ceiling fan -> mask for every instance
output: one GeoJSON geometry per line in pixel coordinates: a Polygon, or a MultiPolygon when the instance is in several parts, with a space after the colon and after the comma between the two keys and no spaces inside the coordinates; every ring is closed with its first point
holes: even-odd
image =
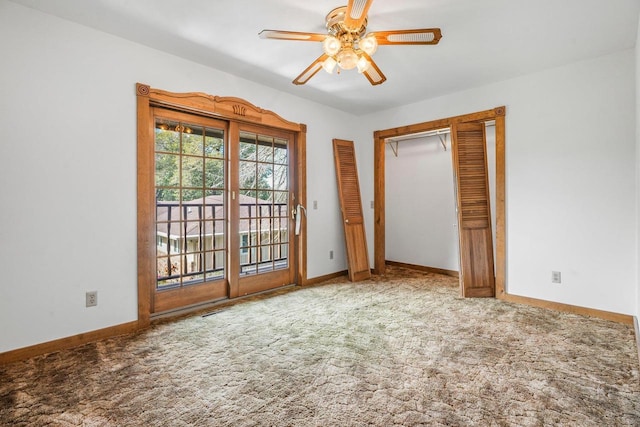
{"type": "Polygon", "coordinates": [[[367,12],[374,0],[348,0],[347,6],[337,7],[327,14],[326,19],[327,34],[273,30],[262,30],[258,35],[264,39],[271,39],[305,41],[322,42],[324,53],[319,57],[297,77],[292,82],[297,85],[303,85],[310,79],[322,68],[331,73],[337,68],[339,74],[341,69],[346,70],[357,68],[358,72],[364,74],[372,85],[377,85],[382,83],[387,79],[371,57],[377,49],[378,45],[434,45],[438,43],[442,36],[440,28],[399,30],[385,31],[366,33],[367,19],[367,12]]]}

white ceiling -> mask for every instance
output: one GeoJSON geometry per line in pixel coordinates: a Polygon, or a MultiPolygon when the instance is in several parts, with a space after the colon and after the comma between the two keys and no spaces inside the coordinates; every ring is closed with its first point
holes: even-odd
{"type": "Polygon", "coordinates": [[[440,27],[444,36],[437,46],[381,46],[373,57],[388,80],[381,86],[373,86],[354,70],[331,75],[321,71],[304,86],[295,86],[290,82],[323,52],[320,43],[260,39],[257,34],[263,29],[315,32],[325,33],[324,18],[331,9],[347,4],[345,0],[10,0],[18,3],[237,75],[295,95],[356,114],[364,114],[507,79],[532,72],[635,47],[640,0],[375,0],[369,10],[368,31],[440,27]]]}

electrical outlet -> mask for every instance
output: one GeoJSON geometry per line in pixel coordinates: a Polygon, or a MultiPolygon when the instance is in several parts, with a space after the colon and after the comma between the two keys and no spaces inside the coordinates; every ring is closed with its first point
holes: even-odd
{"type": "Polygon", "coordinates": [[[370,208],[373,209],[374,209],[374,201],[371,201],[370,204],[370,208]]]}
{"type": "Polygon", "coordinates": [[[317,201],[314,200],[313,203],[313,209],[316,210],[318,209],[318,205],[317,201]]]}
{"type": "Polygon", "coordinates": [[[552,271],[552,277],[551,279],[552,283],[561,283],[561,272],[557,271],[552,271]]]}
{"type": "Polygon", "coordinates": [[[88,291],[90,292],[86,292],[86,307],[90,307],[97,306],[98,301],[97,298],[97,291],[88,291]]]}
{"type": "Polygon", "coordinates": [[[329,253],[329,258],[331,261],[334,257],[334,253],[333,250],[330,250],[329,253]]]}

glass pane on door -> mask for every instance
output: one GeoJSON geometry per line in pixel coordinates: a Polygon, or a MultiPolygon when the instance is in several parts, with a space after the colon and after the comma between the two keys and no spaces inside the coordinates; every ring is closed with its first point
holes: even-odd
{"type": "Polygon", "coordinates": [[[224,130],[182,121],[157,117],[155,123],[155,180],[156,202],[156,228],[157,290],[176,289],[226,277],[226,233],[227,211],[225,204],[226,178],[226,154],[224,148],[224,130]]]}
{"type": "Polygon", "coordinates": [[[289,268],[289,244],[288,221],[289,211],[288,140],[241,130],[239,150],[239,239],[240,275],[245,276],[289,268]]]}

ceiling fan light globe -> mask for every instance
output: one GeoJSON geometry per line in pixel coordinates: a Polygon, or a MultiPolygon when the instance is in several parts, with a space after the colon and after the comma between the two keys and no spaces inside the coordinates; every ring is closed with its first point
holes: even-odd
{"type": "Polygon", "coordinates": [[[334,56],[339,52],[341,47],[341,43],[339,39],[333,36],[329,35],[325,39],[322,44],[325,53],[330,56],[334,56]]]}
{"type": "Polygon", "coordinates": [[[359,45],[360,49],[366,53],[370,56],[374,54],[377,50],[378,44],[376,37],[370,34],[360,40],[359,45]]]}
{"type": "Polygon", "coordinates": [[[358,56],[352,48],[345,48],[340,51],[337,56],[337,61],[341,69],[348,70],[355,68],[359,59],[358,56]]]}
{"type": "Polygon", "coordinates": [[[357,68],[359,73],[362,73],[368,70],[371,65],[371,63],[363,56],[362,58],[361,56],[357,62],[357,68]]]}
{"type": "Polygon", "coordinates": [[[332,57],[328,57],[328,58],[324,60],[322,66],[327,73],[332,74],[337,64],[337,61],[332,57]]]}

